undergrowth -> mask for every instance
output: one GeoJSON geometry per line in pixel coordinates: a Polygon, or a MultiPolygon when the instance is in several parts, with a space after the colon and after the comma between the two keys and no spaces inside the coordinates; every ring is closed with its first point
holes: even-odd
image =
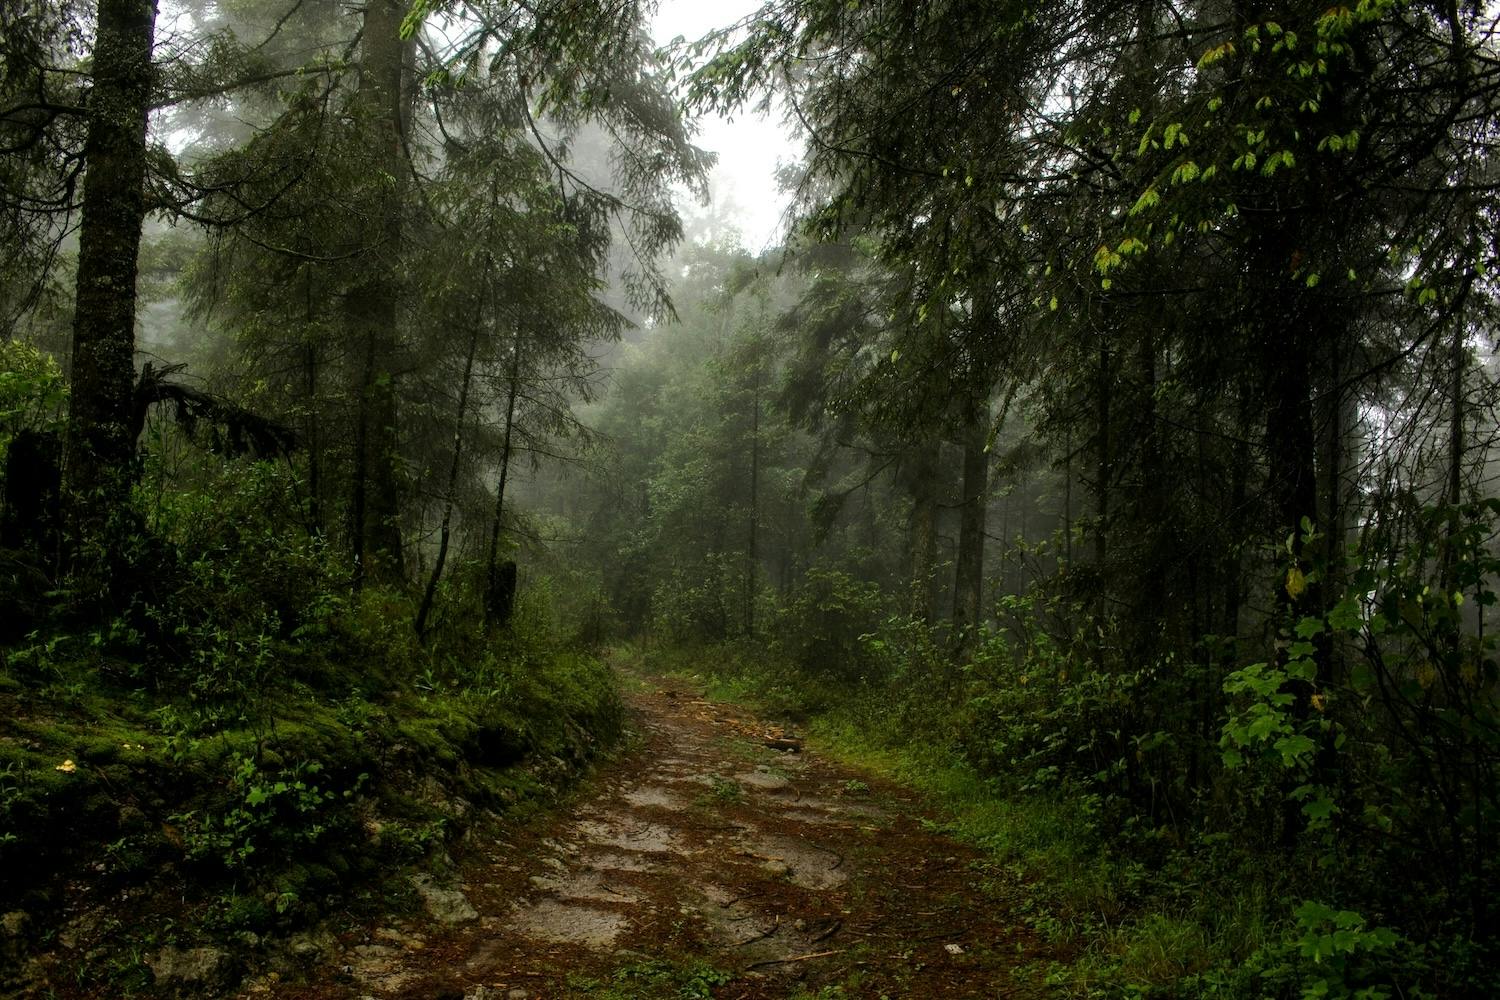
{"type": "Polygon", "coordinates": [[[67,989],[116,996],[150,986],[149,955],[163,948],[219,944],[232,956],[216,973],[220,984],[277,956],[277,943],[331,919],[416,905],[402,872],[413,866],[444,868],[476,825],[521,819],[550,804],[586,762],[620,733],[620,705],[608,668],[564,639],[545,580],[523,588],[514,616],[502,630],[485,629],[474,587],[461,580],[446,590],[427,643],[415,637],[413,596],[401,589],[349,587],[347,572],[316,536],[285,531],[283,523],[300,487],[283,468],[248,463],[211,469],[200,488],[139,500],[145,515],[138,544],[118,575],[132,586],[128,601],[92,602],[66,592],[22,595],[33,626],[0,642],[0,913],[8,914],[0,990],[39,989],[66,968],[67,989]],[[26,965],[26,955],[55,953],[62,966],[26,965]],[[126,919],[106,918],[124,900],[126,919]]]}
{"type": "MultiPolygon", "coordinates": [[[[965,636],[956,656],[952,635],[866,608],[867,630],[837,664],[797,653],[808,644],[794,638],[627,648],[619,655],[648,669],[705,681],[712,695],[802,723],[817,746],[922,790],[942,808],[946,832],[983,849],[990,859],[982,887],[1070,957],[1033,970],[1061,996],[1073,998],[1404,998],[1496,995],[1492,937],[1476,887],[1493,884],[1493,858],[1470,865],[1462,855],[1487,836],[1488,792],[1476,784],[1469,811],[1447,811],[1443,796],[1406,787],[1425,753],[1456,753],[1441,732],[1457,715],[1421,717],[1425,674],[1405,671],[1394,657],[1418,655],[1429,635],[1441,639],[1459,602],[1368,599],[1368,593],[1421,591],[1424,566],[1419,559],[1379,580],[1354,566],[1350,592],[1321,616],[1303,616],[1286,624],[1277,660],[1240,667],[1173,663],[1142,667],[1117,660],[1109,622],[1093,622],[1076,606],[1059,616],[1042,593],[1007,599],[1002,627],[965,636]],[[1396,678],[1410,707],[1409,751],[1385,749],[1387,721],[1369,710],[1372,673],[1357,658],[1383,655],[1375,667],[1396,678]],[[1211,725],[1173,715],[1177,690],[1219,677],[1225,696],[1211,725]],[[1345,656],[1348,686],[1312,686],[1314,656],[1345,656]],[[1446,828],[1458,856],[1424,851],[1418,836],[1446,828]],[[1044,623],[1067,618],[1085,623],[1060,637],[1044,623]]],[[[1482,755],[1487,737],[1478,729],[1470,745],[1482,755]]],[[[1490,591],[1474,579],[1481,602],[1490,591]]]]}

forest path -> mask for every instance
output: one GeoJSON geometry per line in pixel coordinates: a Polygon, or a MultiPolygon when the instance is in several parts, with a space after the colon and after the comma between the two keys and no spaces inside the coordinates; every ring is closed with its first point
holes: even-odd
{"type": "Polygon", "coordinates": [[[915,793],[811,752],[776,751],[765,744],[776,729],[734,706],[709,702],[679,679],[626,678],[626,697],[637,738],[632,749],[604,767],[572,805],[540,828],[470,850],[452,890],[424,886],[430,910],[450,919],[373,928],[344,942],[342,957],[309,986],[261,982],[249,996],[493,1000],[532,998],[776,998],[826,996],[917,998],[1033,996],[1017,968],[1045,951],[994,888],[1008,878],[983,864],[975,852],[937,833],[915,793]]]}

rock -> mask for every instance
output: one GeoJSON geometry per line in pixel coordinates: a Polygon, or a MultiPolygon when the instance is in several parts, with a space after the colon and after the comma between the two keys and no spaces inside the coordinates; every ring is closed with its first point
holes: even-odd
{"type": "Polygon", "coordinates": [[[396,928],[380,928],[374,931],[374,936],[378,939],[402,946],[408,950],[420,950],[426,946],[425,940],[417,936],[404,933],[396,928]]]}
{"type": "Polygon", "coordinates": [[[81,915],[69,923],[59,934],[57,940],[66,949],[73,950],[81,948],[97,937],[103,917],[101,911],[93,910],[81,915]]]}
{"type": "Polygon", "coordinates": [[[158,983],[180,982],[193,983],[204,983],[216,978],[228,957],[223,951],[209,947],[182,949],[165,947],[146,957],[146,963],[152,971],[158,983]]]}
{"type": "Polygon", "coordinates": [[[428,775],[423,778],[417,793],[425,803],[436,807],[446,812],[449,798],[448,789],[432,775],[428,775]]]}
{"type": "Polygon", "coordinates": [[[507,1000],[526,1000],[530,997],[530,993],[523,988],[517,987],[509,990],[507,994],[507,1000]]]}
{"type": "Polygon", "coordinates": [[[9,939],[17,939],[24,938],[29,931],[31,922],[29,914],[24,911],[18,910],[5,913],[0,918],[0,934],[9,939]]]}
{"type": "Polygon", "coordinates": [[[480,915],[461,891],[454,889],[442,889],[432,884],[430,876],[419,875],[412,878],[412,882],[426,909],[432,917],[442,923],[455,924],[476,920],[480,915]]]}
{"type": "Polygon", "coordinates": [[[288,945],[288,950],[294,957],[304,961],[313,961],[323,953],[324,949],[323,945],[308,934],[303,934],[292,938],[288,945]]]}
{"type": "Polygon", "coordinates": [[[773,794],[786,791],[790,788],[789,780],[764,768],[759,768],[755,771],[736,775],[736,779],[742,785],[773,794]]]}
{"type": "MultiPolygon", "coordinates": [[[[19,910],[6,913],[0,917],[0,967],[8,967],[22,957],[26,949],[26,942],[31,926],[31,919],[28,913],[19,910]]],[[[0,984],[6,983],[8,977],[0,972],[0,984]]]]}

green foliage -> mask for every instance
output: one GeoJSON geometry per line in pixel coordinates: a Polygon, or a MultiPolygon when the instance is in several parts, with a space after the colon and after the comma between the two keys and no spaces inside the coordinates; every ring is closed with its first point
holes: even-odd
{"type": "Polygon", "coordinates": [[[321,788],[314,780],[323,769],[317,761],[297,761],[274,775],[263,772],[253,757],[236,755],[228,760],[227,802],[222,806],[173,815],[172,820],[179,825],[189,860],[216,862],[232,873],[247,873],[266,865],[281,863],[315,847],[340,818],[335,807],[352,799],[370,775],[361,773],[351,787],[338,792],[321,788]]]}
{"type": "Polygon", "coordinates": [[[54,359],[34,347],[20,341],[5,339],[0,341],[0,472],[3,472],[5,455],[10,440],[20,431],[58,431],[68,399],[68,389],[60,368],[54,359]]]}
{"type": "Polygon", "coordinates": [[[712,782],[711,789],[712,799],[719,805],[737,804],[744,799],[744,790],[735,780],[717,775],[711,777],[712,782]]]}
{"type": "MultiPolygon", "coordinates": [[[[1323,608],[1288,609],[1273,659],[1236,666],[1223,643],[1207,638],[1198,664],[1167,660],[1147,668],[1121,659],[1118,626],[1043,588],[1002,601],[1001,625],[982,634],[955,667],[937,631],[912,620],[891,619],[862,637],[861,672],[829,676],[820,663],[705,655],[733,689],[784,711],[814,711],[817,729],[843,749],[897,770],[940,795],[954,811],[954,829],[1045,880],[1030,910],[1039,931],[1086,945],[1080,961],[1053,971],[1058,983],[1109,982],[1125,994],[1366,998],[1483,993],[1495,988],[1486,945],[1471,937],[1490,922],[1497,845],[1493,839],[1493,662],[1490,637],[1464,630],[1464,609],[1490,607],[1500,571],[1489,544],[1500,521],[1500,504],[1487,502],[1425,513],[1425,532],[1407,560],[1377,563],[1354,551],[1337,575],[1315,561],[1275,571],[1275,585],[1295,600],[1336,577],[1346,584],[1323,608]],[[1211,729],[1188,694],[1211,683],[1223,694],[1211,729]],[[913,733],[930,745],[914,750],[913,733]]],[[[1317,552],[1317,536],[1305,527],[1307,553],[1317,552]]],[[[797,649],[795,636],[783,636],[777,649],[797,649]]]]}
{"type": "Polygon", "coordinates": [[[856,579],[848,573],[816,566],[806,573],[789,595],[779,601],[775,614],[777,652],[801,670],[811,674],[846,680],[857,680],[872,668],[862,638],[874,630],[885,616],[886,604],[878,585],[856,579]]]}

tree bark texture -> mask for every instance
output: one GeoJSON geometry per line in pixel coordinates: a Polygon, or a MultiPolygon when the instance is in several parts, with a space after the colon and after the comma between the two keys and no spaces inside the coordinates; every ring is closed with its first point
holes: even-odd
{"type": "Polygon", "coordinates": [[[400,347],[398,274],[402,233],[402,213],[407,174],[403,90],[407,45],[398,34],[406,8],[396,0],[371,0],[365,11],[358,105],[374,145],[372,165],[377,173],[374,212],[377,222],[371,235],[369,280],[352,291],[347,305],[352,333],[363,340],[365,358],[359,386],[356,471],[353,490],[351,534],[360,579],[399,584],[405,575],[400,515],[402,464],[399,448],[396,361],[400,347]]]}
{"type": "Polygon", "coordinates": [[[912,507],[909,524],[911,559],[910,585],[911,589],[910,613],[924,621],[931,621],[936,607],[935,578],[937,554],[938,474],[937,463],[939,443],[931,442],[916,454],[911,474],[911,491],[912,507]]]}
{"type": "Polygon", "coordinates": [[[757,356],[752,393],[752,419],[750,439],[750,498],[747,556],[745,570],[745,628],[747,636],[755,633],[755,605],[759,551],[759,511],[761,377],[760,360],[757,356]]]}
{"type": "Polygon", "coordinates": [[[66,442],[66,476],[69,490],[79,505],[75,519],[92,523],[125,499],[134,462],[135,438],[131,430],[135,383],[135,317],[138,256],[145,213],[146,133],[154,72],[151,60],[157,7],[155,0],[100,0],[85,155],[81,233],[76,280],[76,306],[71,355],[72,390],[66,442]]]}
{"type": "Polygon", "coordinates": [[[482,316],[476,315],[465,360],[455,419],[451,462],[446,487],[438,550],[434,563],[414,625],[419,640],[425,640],[428,619],[434,603],[436,591],[444,569],[450,543],[452,518],[463,451],[463,433],[467,412],[472,374],[479,341],[482,316]]]}
{"type": "Polygon", "coordinates": [[[973,398],[968,402],[963,431],[963,493],[960,514],[960,526],[956,566],[953,622],[957,630],[976,625],[983,620],[983,560],[989,463],[986,448],[989,430],[988,407],[985,399],[973,398]]]}
{"type": "Polygon", "coordinates": [[[523,342],[520,324],[517,323],[512,355],[506,406],[506,421],[497,486],[496,502],[487,560],[487,586],[486,609],[487,623],[491,625],[503,625],[509,620],[516,590],[516,570],[514,562],[508,562],[503,566],[498,563],[499,538],[502,530],[506,487],[512,452],[514,421],[520,381],[523,342]]]}

